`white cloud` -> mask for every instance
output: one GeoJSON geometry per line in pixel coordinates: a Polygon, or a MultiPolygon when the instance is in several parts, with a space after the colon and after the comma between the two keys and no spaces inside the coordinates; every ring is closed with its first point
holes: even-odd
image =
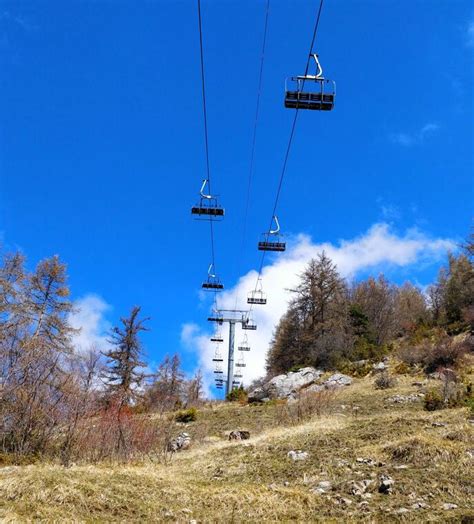
{"type": "MultiPolygon", "coordinates": [[[[455,243],[447,239],[433,239],[415,229],[408,230],[404,235],[398,235],[392,232],[386,223],[379,223],[374,225],[364,234],[352,240],[342,240],[336,245],[328,243],[316,244],[306,235],[297,236],[284,254],[272,260],[263,268],[262,277],[264,290],[268,296],[268,303],[263,306],[255,306],[253,317],[258,327],[256,331],[247,332],[252,352],[246,355],[247,366],[244,371],[244,384],[264,374],[266,352],[269,346],[274,328],[286,310],[290,295],[289,290],[297,284],[299,275],[310,259],[315,257],[324,250],[337,266],[340,274],[347,278],[356,276],[358,272],[370,270],[377,272],[393,267],[405,267],[417,264],[431,264],[441,260],[449,249],[455,249],[455,243]]],[[[208,383],[213,379],[213,368],[212,357],[216,346],[209,341],[211,330],[203,332],[194,323],[182,325],[182,340],[197,353],[208,383]]],[[[238,307],[245,308],[248,291],[254,288],[257,273],[253,270],[240,278],[237,284],[231,289],[221,294],[218,307],[225,309],[232,309],[237,301],[238,307]]],[[[227,355],[228,335],[224,330],[223,352],[225,361],[227,355]]],[[[245,332],[238,328],[236,335],[236,347],[245,332]]]]}
{"type": "Polygon", "coordinates": [[[111,308],[100,296],[93,294],[88,294],[83,297],[75,301],[74,306],[75,311],[69,315],[69,321],[72,327],[80,330],[73,338],[73,344],[77,351],[85,351],[94,346],[102,350],[109,346],[108,340],[108,333],[111,327],[110,323],[106,320],[105,315],[111,308]]]}
{"type": "Polygon", "coordinates": [[[410,133],[402,132],[390,134],[390,138],[393,143],[406,147],[410,147],[415,145],[419,145],[423,143],[427,137],[438,131],[441,127],[435,123],[427,123],[417,131],[410,133]]]}

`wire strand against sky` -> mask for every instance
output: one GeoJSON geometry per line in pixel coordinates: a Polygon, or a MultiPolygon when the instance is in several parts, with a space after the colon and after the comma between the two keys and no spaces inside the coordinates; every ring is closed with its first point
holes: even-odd
{"type": "MultiPolygon", "coordinates": [[[[280,175],[273,207],[272,214],[270,220],[268,231],[272,230],[271,229],[278,205],[286,172],[289,157],[292,145],[299,113],[299,107],[295,111],[295,115],[292,124],[288,142],[280,175]]],[[[310,46],[307,59],[304,76],[307,76],[309,69],[310,62],[315,43],[320,20],[323,6],[325,0],[320,0],[310,46]]],[[[262,254],[257,278],[254,290],[255,292],[257,289],[258,283],[261,277],[266,251],[263,251],[262,254]]],[[[249,312],[249,316],[253,308],[251,305],[249,312]]],[[[301,87],[304,88],[304,79],[301,87]]]]}
{"type": "MultiPolygon", "coordinates": [[[[263,75],[268,25],[270,0],[267,0],[266,5],[261,53],[260,62],[257,91],[256,105],[251,144],[251,149],[247,187],[244,210],[244,215],[242,224],[241,254],[244,250],[246,241],[247,228],[252,182],[254,171],[257,130],[258,126],[263,75]]],[[[236,257],[236,274],[239,274],[239,268],[242,262],[242,257],[236,257]]],[[[236,309],[238,297],[236,297],[234,309],[236,309]]]]}
{"type": "MultiPolygon", "coordinates": [[[[201,77],[202,91],[203,116],[204,124],[205,151],[206,163],[207,187],[208,185],[209,194],[211,194],[211,178],[209,154],[209,145],[208,132],[207,113],[205,79],[205,69],[204,62],[203,41],[202,20],[201,11],[201,0],[197,0],[199,30],[200,52],[201,77]]],[[[216,271],[215,264],[215,251],[214,230],[212,218],[209,220],[210,224],[211,259],[213,272],[216,271]]]]}

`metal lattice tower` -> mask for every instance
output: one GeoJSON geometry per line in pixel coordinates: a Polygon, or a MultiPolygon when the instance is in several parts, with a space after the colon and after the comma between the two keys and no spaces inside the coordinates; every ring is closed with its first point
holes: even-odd
{"type": "MultiPolygon", "coordinates": [[[[235,334],[235,328],[236,324],[241,324],[244,330],[248,326],[250,321],[248,310],[241,310],[233,309],[229,310],[225,309],[219,309],[214,311],[214,315],[208,318],[209,321],[217,322],[220,325],[227,323],[229,324],[229,345],[227,367],[226,390],[226,395],[230,393],[233,389],[234,373],[235,334]]],[[[255,327],[250,328],[252,329],[256,329],[256,325],[250,324],[255,327]]]]}

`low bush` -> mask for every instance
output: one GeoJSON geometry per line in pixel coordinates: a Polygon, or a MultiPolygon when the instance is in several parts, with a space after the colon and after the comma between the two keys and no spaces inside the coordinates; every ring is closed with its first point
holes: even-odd
{"type": "Polygon", "coordinates": [[[196,408],[191,408],[183,410],[177,412],[175,416],[175,420],[176,422],[185,423],[189,423],[195,421],[197,417],[197,412],[196,408]]]}
{"type": "Polygon", "coordinates": [[[468,345],[466,341],[456,341],[447,337],[446,337],[426,351],[423,358],[423,363],[427,372],[432,372],[436,370],[440,367],[455,367],[462,362],[463,357],[468,353],[469,349],[468,345]]]}
{"type": "Polygon", "coordinates": [[[434,342],[426,341],[419,345],[406,344],[399,348],[397,355],[402,362],[411,367],[418,365],[422,366],[428,374],[435,371],[441,367],[458,367],[462,366],[466,355],[472,350],[470,343],[466,340],[455,340],[447,336],[440,338],[436,338],[434,342]]]}
{"type": "Polygon", "coordinates": [[[235,388],[227,394],[226,399],[229,401],[236,401],[241,403],[242,404],[246,404],[248,400],[248,395],[244,388],[242,387],[238,387],[240,388],[235,388]]]}
{"type": "Polygon", "coordinates": [[[394,373],[399,375],[403,375],[411,373],[412,369],[410,365],[405,362],[401,361],[401,362],[396,363],[393,368],[394,373]]]}
{"type": "Polygon", "coordinates": [[[427,391],[424,398],[424,408],[428,411],[433,411],[445,408],[443,397],[440,390],[434,388],[427,391]]]}
{"type": "Polygon", "coordinates": [[[396,386],[397,382],[396,378],[391,375],[387,372],[381,372],[375,380],[374,384],[376,389],[387,389],[392,388],[396,386]]]}
{"type": "Polygon", "coordinates": [[[441,378],[442,384],[440,388],[435,388],[431,389],[426,393],[424,402],[426,410],[432,411],[446,407],[451,408],[463,406],[471,397],[472,399],[470,384],[465,385],[460,382],[456,373],[449,369],[442,369],[438,371],[441,378]]]}
{"type": "Polygon", "coordinates": [[[315,416],[320,416],[331,411],[334,403],[335,395],[334,391],[324,389],[320,391],[300,391],[296,400],[276,404],[276,420],[280,425],[297,424],[310,419],[315,416]]]}

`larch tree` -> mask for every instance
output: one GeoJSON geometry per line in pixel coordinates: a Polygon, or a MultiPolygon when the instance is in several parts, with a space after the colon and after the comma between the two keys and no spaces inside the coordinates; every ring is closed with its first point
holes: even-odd
{"type": "Polygon", "coordinates": [[[104,376],[109,396],[121,406],[130,405],[138,398],[145,376],[143,369],[146,365],[142,360],[143,349],[139,336],[141,332],[149,330],[144,325],[149,319],[138,319],[141,307],[135,306],[128,317],[121,317],[122,327],[113,327],[109,341],[112,347],[104,353],[107,363],[107,367],[104,376]]]}

